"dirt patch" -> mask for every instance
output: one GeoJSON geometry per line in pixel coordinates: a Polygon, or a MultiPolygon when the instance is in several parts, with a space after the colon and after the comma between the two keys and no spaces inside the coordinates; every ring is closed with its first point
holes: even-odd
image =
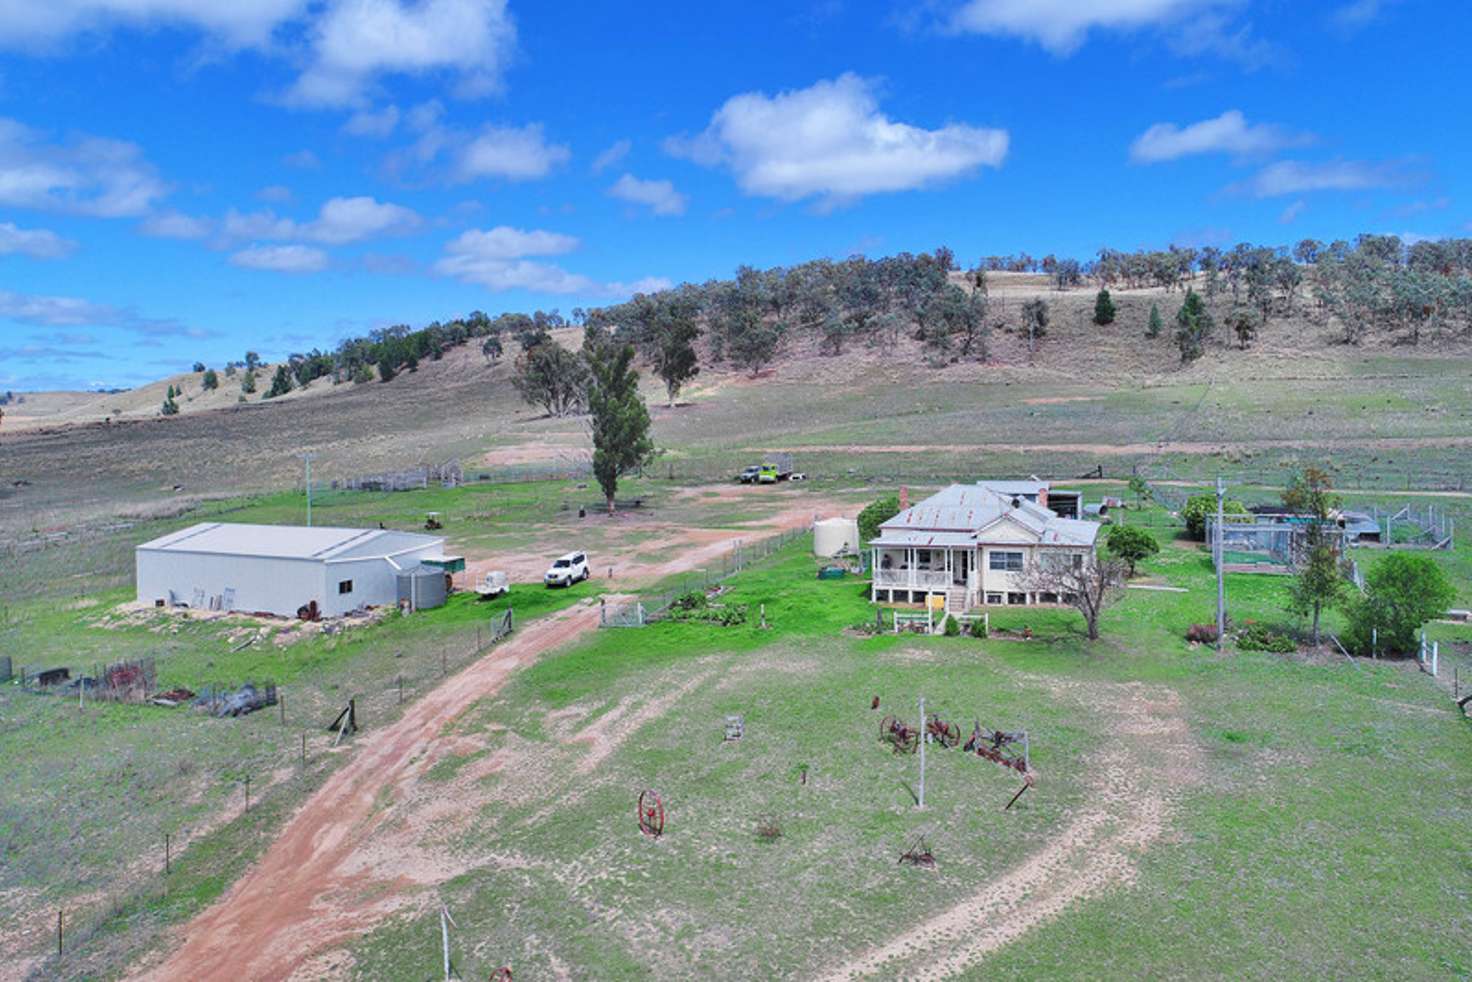
{"type": "Polygon", "coordinates": [[[1196,748],[1173,690],[1136,685],[1077,686],[1044,680],[1043,684],[1057,695],[1113,717],[1120,740],[1090,763],[1093,780],[1087,806],[1074,815],[1045,848],[940,914],[828,973],[826,979],[843,980],[872,976],[935,979],[951,977],[969,969],[988,955],[1087,897],[1135,882],[1139,854],[1166,835],[1178,789],[1201,780],[1196,748]]]}
{"type": "Polygon", "coordinates": [[[593,771],[639,729],[663,716],[679,701],[708,679],[709,673],[702,673],[691,678],[676,688],[635,706],[636,700],[632,697],[627,698],[578,733],[571,742],[589,745],[588,751],[576,767],[579,774],[586,774],[593,771]]]}
{"type": "Polygon", "coordinates": [[[1030,405],[1055,405],[1082,402],[1104,401],[1105,396],[1057,396],[1055,397],[1035,397],[1022,400],[1023,404],[1030,405]]]}

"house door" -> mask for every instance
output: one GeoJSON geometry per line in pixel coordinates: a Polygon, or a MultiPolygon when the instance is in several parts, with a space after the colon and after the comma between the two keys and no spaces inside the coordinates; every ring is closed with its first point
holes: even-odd
{"type": "Polygon", "coordinates": [[[959,586],[967,586],[968,578],[972,553],[967,550],[953,553],[953,584],[959,586]]]}

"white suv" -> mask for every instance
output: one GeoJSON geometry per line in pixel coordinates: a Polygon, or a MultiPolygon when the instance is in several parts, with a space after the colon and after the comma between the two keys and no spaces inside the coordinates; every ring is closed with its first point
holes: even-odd
{"type": "Polygon", "coordinates": [[[573,552],[557,558],[544,576],[544,583],[548,586],[570,586],[577,582],[588,579],[590,574],[585,553],[573,552]]]}

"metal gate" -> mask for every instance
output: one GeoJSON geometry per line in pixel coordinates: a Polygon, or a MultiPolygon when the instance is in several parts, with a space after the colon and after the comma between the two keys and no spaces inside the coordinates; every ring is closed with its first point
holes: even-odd
{"type": "Polygon", "coordinates": [[[600,627],[611,628],[644,627],[648,623],[645,608],[641,601],[628,604],[603,604],[600,610],[600,627]]]}

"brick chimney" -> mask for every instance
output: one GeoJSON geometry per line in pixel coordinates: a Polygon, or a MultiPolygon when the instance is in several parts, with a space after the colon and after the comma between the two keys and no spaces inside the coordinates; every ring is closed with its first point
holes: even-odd
{"type": "Polygon", "coordinates": [[[908,491],[907,486],[902,486],[899,491],[899,507],[902,512],[909,507],[908,502],[908,491]]]}

